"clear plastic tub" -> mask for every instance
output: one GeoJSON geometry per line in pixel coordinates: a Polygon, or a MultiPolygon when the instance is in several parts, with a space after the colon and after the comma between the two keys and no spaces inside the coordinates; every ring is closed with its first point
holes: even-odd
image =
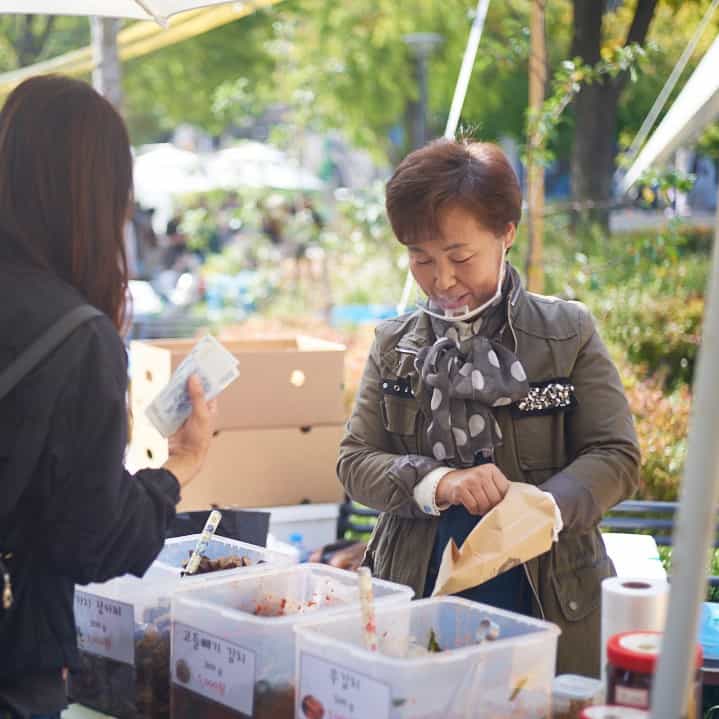
{"type": "Polygon", "coordinates": [[[183,563],[195,546],[199,535],[169,539],[160,555],[142,579],[127,575],[102,584],[94,584],[76,588],[75,611],[82,671],[71,676],[69,693],[74,701],[119,718],[146,718],[161,719],[169,717],[170,622],[170,603],[172,594],[178,587],[202,585],[220,577],[252,575],[275,568],[292,566],[295,562],[290,556],[238,541],[215,536],[204,554],[214,560],[234,555],[248,558],[250,566],[181,578],[183,563]]]}
{"type": "Polygon", "coordinates": [[[302,626],[297,628],[297,695],[296,716],[305,719],[340,716],[364,719],[544,719],[550,715],[550,701],[559,629],[554,625],[459,598],[441,597],[417,601],[405,606],[378,607],[376,612],[379,652],[370,652],[364,648],[361,615],[357,612],[302,626]],[[485,630],[483,620],[492,622],[500,632],[495,641],[481,640],[485,630]]]}
{"type": "MultiPolygon", "coordinates": [[[[173,633],[172,642],[172,718],[179,719],[213,718],[293,719],[294,714],[295,642],[294,627],[318,617],[332,617],[359,605],[358,579],[357,574],[318,564],[305,564],[252,577],[240,576],[175,593],[172,604],[173,633]]],[[[409,604],[414,592],[408,587],[374,579],[373,590],[377,606],[409,604]]]]}
{"type": "Polygon", "coordinates": [[[597,679],[578,675],[566,674],[556,677],[553,683],[552,692],[553,719],[580,719],[583,710],[589,706],[602,705],[605,701],[605,688],[603,682],[597,679]]]}

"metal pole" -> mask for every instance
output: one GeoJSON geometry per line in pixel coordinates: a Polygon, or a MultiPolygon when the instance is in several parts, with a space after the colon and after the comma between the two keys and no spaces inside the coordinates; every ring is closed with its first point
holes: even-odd
{"type": "Polygon", "coordinates": [[[452,102],[444,136],[449,139],[453,139],[456,133],[478,49],[489,6],[489,0],[478,0],[477,8],[465,51],[452,102]]]}
{"type": "Polygon", "coordinates": [[[717,502],[719,498],[719,373],[715,364],[719,351],[719,212],[718,208],[713,251],[712,270],[706,297],[702,341],[696,369],[686,466],[673,542],[671,586],[667,623],[652,696],[652,719],[675,719],[683,715],[690,678],[695,673],[694,662],[700,606],[706,590],[709,548],[713,545],[717,502]]]}
{"type": "Polygon", "coordinates": [[[119,110],[122,105],[123,98],[122,89],[122,66],[118,51],[117,36],[121,23],[119,19],[100,17],[90,17],[94,66],[92,75],[93,87],[102,94],[119,110]]]}
{"type": "Polygon", "coordinates": [[[417,64],[416,68],[420,94],[419,103],[418,129],[417,131],[419,143],[418,147],[422,147],[428,140],[427,127],[428,97],[427,57],[427,56],[421,52],[416,59],[417,64]]]}

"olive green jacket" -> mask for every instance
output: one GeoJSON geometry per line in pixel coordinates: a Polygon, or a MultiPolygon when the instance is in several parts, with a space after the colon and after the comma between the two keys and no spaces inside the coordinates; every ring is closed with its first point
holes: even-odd
{"type": "MultiPolygon", "coordinates": [[[[599,672],[601,580],[615,573],[597,526],[603,514],[619,502],[631,496],[637,486],[640,455],[631,413],[617,372],[586,308],[581,304],[530,294],[519,286],[507,302],[508,322],[501,341],[518,354],[531,384],[558,378],[568,379],[574,387],[576,405],[568,410],[555,409],[543,414],[521,414],[516,407],[494,408],[504,441],[495,451],[495,463],[510,480],[534,484],[553,495],[562,513],[564,529],[550,551],[524,565],[533,593],[535,615],[556,623],[561,629],[557,671],[597,676],[599,672]]],[[[434,337],[427,315],[417,312],[379,324],[347,431],[340,448],[337,474],[351,498],[382,512],[364,559],[377,576],[411,586],[422,596],[439,518],[424,513],[414,500],[413,488],[429,472],[441,464],[433,459],[425,433],[428,420],[422,409],[421,388],[414,362],[418,349],[433,343],[434,337]]]]}

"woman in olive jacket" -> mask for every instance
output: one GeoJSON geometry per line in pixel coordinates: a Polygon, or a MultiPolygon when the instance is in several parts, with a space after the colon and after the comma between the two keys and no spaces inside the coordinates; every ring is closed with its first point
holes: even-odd
{"type": "Polygon", "coordinates": [[[408,247],[411,272],[428,299],[416,312],[379,324],[339,457],[338,475],[352,498],[382,512],[365,558],[377,576],[411,585],[420,597],[432,593],[444,547],[451,537],[459,546],[482,516],[503,500],[512,482],[528,482],[551,495],[561,515],[563,528],[550,552],[461,594],[474,600],[554,621],[561,629],[557,670],[595,676],[599,671],[599,609],[601,580],[615,573],[597,527],[603,514],[636,489],[640,457],[633,422],[619,377],[588,311],[581,304],[528,293],[505,255],[514,242],[521,211],[521,194],[516,176],[500,148],[491,144],[439,140],[411,154],[402,162],[387,185],[386,207],[397,239],[408,247]]]}

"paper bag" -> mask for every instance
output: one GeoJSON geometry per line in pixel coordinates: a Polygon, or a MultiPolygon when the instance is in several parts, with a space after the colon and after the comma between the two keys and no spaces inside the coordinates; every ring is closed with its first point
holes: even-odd
{"type": "Polygon", "coordinates": [[[548,551],[553,543],[556,529],[556,506],[551,496],[531,485],[513,482],[504,499],[480,520],[459,549],[451,539],[445,548],[433,595],[452,594],[477,586],[516,566],[548,551]]]}

